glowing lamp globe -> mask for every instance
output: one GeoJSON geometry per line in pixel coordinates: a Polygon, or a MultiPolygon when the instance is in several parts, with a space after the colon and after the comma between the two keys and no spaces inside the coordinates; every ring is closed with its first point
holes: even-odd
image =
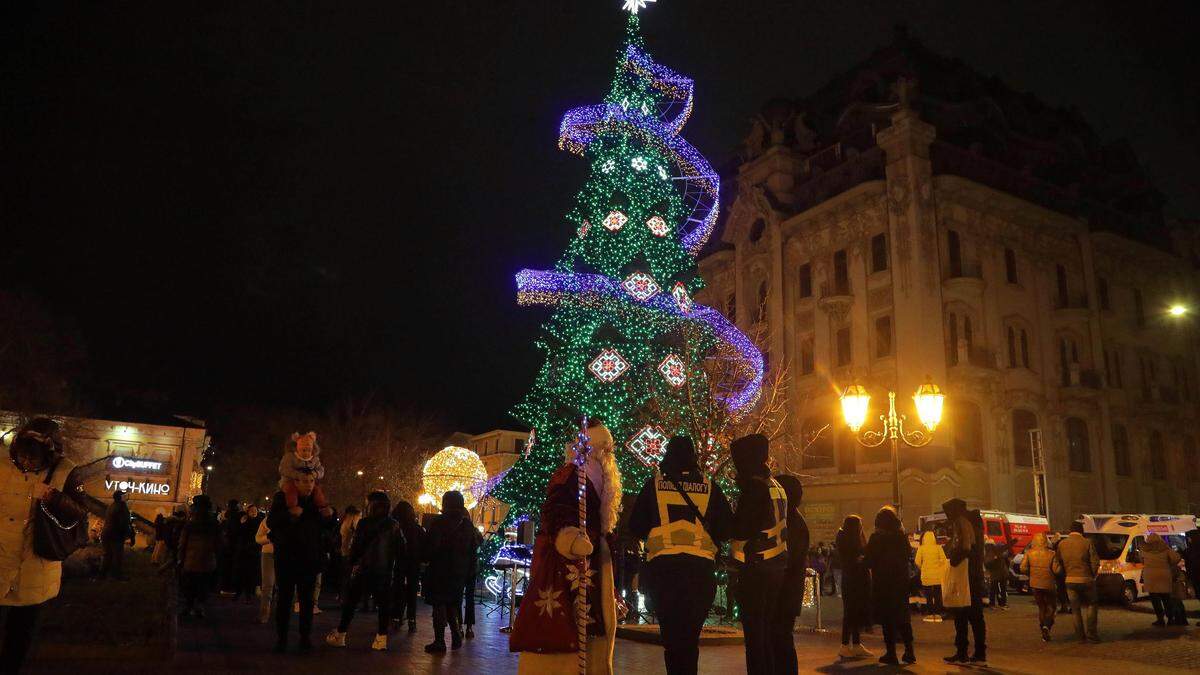
{"type": "Polygon", "coordinates": [[[941,420],[944,399],[944,395],[938,386],[928,381],[919,387],[913,398],[918,412],[918,417],[927,429],[931,432],[935,430],[941,420]]]}
{"type": "Polygon", "coordinates": [[[844,418],[851,431],[857,433],[865,422],[868,414],[870,397],[864,387],[858,384],[851,384],[841,396],[841,402],[844,418]]]}
{"type": "Polygon", "coordinates": [[[441,497],[446,491],[460,491],[463,495],[466,508],[471,509],[477,504],[477,498],[471,489],[486,482],[488,477],[485,467],[477,454],[468,449],[455,446],[448,446],[437,453],[426,462],[423,469],[422,480],[424,492],[434,498],[436,503],[440,503],[441,497]]]}

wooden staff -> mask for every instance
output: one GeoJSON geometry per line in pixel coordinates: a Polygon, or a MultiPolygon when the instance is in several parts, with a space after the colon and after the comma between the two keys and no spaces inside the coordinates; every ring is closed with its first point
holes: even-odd
{"type": "MultiPolygon", "coordinates": [[[[584,556],[577,564],[577,588],[575,600],[578,650],[577,655],[578,671],[580,675],[587,675],[587,629],[589,614],[587,603],[587,584],[589,563],[588,556],[584,556]]],[[[580,432],[576,444],[576,455],[575,459],[578,490],[578,511],[579,527],[586,535],[587,509],[585,464],[591,450],[590,439],[587,433],[588,424],[586,415],[581,420],[580,432]]]]}

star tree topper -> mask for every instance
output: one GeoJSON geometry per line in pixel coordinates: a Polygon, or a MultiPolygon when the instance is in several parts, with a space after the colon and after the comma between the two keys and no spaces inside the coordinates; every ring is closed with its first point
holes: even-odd
{"type": "Polygon", "coordinates": [[[647,8],[648,4],[657,1],[655,0],[625,0],[622,9],[636,15],[639,10],[647,8]]]}

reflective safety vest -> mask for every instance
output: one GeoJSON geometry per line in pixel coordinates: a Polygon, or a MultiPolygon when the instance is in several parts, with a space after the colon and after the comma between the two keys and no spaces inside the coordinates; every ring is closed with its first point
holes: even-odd
{"type": "Polygon", "coordinates": [[[782,487],[773,478],[768,480],[769,493],[772,504],[773,523],[770,527],[757,533],[748,540],[732,540],[731,545],[732,558],[739,563],[754,563],[769,560],[787,552],[787,501],[786,494],[782,487]]]}
{"type": "MultiPolygon", "coordinates": [[[[654,475],[655,496],[661,524],[650,531],[646,545],[646,560],[650,561],[659,556],[680,554],[691,555],[715,561],[717,548],[706,530],[672,482],[656,471],[654,475]]],[[[679,481],[679,487],[685,491],[702,515],[706,515],[711,493],[711,483],[707,478],[702,482],[679,481]]]]}

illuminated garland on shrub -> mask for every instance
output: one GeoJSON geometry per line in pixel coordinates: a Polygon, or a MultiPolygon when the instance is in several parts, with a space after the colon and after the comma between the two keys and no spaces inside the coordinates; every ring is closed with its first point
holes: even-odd
{"type": "Polygon", "coordinates": [[[715,353],[740,365],[742,383],[721,397],[734,413],[747,411],[757,399],[762,378],[763,358],[752,342],[716,310],[693,304],[692,295],[703,288],[694,257],[710,236],[717,212],[719,182],[709,162],[678,135],[692,111],[693,81],[653,62],[643,49],[636,16],[630,16],[626,46],[619,54],[611,89],[603,104],[569,110],[560,124],[560,147],[587,159],[590,173],[568,216],[573,236],[553,271],[523,270],[516,277],[520,305],[548,305],[554,310],[536,343],[546,356],[532,387],[512,413],[537,432],[540,443],[530,446],[495,489],[494,496],[511,505],[507,521],[538,514],[550,475],[563,464],[565,446],[576,437],[580,416],[602,419],[616,440],[616,454],[627,492],[636,492],[660,457],[666,438],[682,429],[666,429],[643,419],[650,406],[686,408],[688,395],[706,396],[709,384],[698,364],[715,353]]]}

